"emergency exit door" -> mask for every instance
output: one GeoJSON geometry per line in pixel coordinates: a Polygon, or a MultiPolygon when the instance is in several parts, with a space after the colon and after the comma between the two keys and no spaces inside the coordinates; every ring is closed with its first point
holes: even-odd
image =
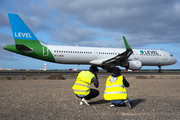
{"type": "Polygon", "coordinates": [[[98,51],[96,50],[94,50],[94,57],[97,58],[98,58],[98,51]]]}

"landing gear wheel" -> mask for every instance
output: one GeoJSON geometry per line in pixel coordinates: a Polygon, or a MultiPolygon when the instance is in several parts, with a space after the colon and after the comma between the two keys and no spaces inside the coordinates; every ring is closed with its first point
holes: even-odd
{"type": "Polygon", "coordinates": [[[161,68],[161,66],[157,66],[159,67],[159,71],[157,72],[162,73],[163,71],[161,68]]]}

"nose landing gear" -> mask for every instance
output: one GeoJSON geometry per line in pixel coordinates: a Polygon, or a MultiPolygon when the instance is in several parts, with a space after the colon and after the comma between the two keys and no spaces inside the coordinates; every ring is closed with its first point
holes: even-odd
{"type": "Polygon", "coordinates": [[[159,71],[157,72],[162,73],[163,71],[161,68],[161,66],[157,66],[159,67],[159,71]]]}

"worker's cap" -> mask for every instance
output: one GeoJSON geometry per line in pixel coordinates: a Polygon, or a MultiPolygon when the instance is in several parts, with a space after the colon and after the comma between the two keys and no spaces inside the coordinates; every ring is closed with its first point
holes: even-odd
{"type": "Polygon", "coordinates": [[[95,73],[93,72],[98,72],[100,70],[96,67],[98,66],[92,65],[91,65],[89,69],[90,72],[95,73]]]}
{"type": "Polygon", "coordinates": [[[113,71],[113,73],[121,73],[121,69],[119,67],[115,67],[113,71]]]}

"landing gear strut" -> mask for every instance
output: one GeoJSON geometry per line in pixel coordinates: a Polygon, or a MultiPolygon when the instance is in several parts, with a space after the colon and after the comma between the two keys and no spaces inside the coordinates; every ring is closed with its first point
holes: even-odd
{"type": "Polygon", "coordinates": [[[157,66],[159,67],[159,71],[157,72],[162,73],[163,72],[161,68],[161,66],[157,66]]]}

